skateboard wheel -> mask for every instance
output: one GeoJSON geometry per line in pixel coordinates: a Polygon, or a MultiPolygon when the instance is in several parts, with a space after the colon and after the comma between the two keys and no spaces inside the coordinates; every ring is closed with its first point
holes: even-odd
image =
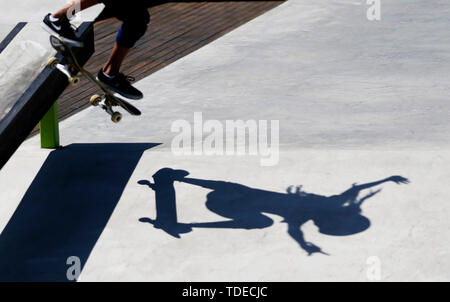
{"type": "Polygon", "coordinates": [[[80,81],[80,78],[78,77],[73,77],[69,78],[69,83],[73,86],[77,85],[80,81]]]}
{"type": "Polygon", "coordinates": [[[96,94],[94,95],[90,98],[90,104],[94,106],[98,106],[98,104],[102,101],[102,97],[100,95],[96,94]]]}
{"type": "Polygon", "coordinates": [[[122,118],[122,114],[119,112],[114,112],[111,117],[111,120],[115,123],[116,123],[120,122],[122,118]]]}
{"type": "Polygon", "coordinates": [[[49,59],[47,64],[50,68],[55,69],[56,65],[60,62],[59,61],[56,57],[53,57],[49,59]]]}

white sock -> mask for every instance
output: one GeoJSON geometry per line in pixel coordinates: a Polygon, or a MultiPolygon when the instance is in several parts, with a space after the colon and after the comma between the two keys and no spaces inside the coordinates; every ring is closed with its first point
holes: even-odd
{"type": "Polygon", "coordinates": [[[52,15],[50,15],[49,18],[50,21],[52,22],[56,22],[60,19],[58,18],[52,17],[52,15]]]}
{"type": "Polygon", "coordinates": [[[104,75],[108,78],[111,79],[115,77],[115,75],[111,76],[106,74],[106,73],[102,71],[103,75],[104,75]]]}

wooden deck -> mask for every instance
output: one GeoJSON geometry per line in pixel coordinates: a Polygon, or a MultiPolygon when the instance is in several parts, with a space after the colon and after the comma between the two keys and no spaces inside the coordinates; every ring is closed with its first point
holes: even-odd
{"type": "MultiPolygon", "coordinates": [[[[135,77],[137,81],[157,71],[218,38],[269,10],[283,3],[283,1],[200,1],[198,2],[172,2],[160,4],[149,8],[151,16],[151,23],[146,34],[136,45],[124,63],[122,71],[135,77]]],[[[122,23],[118,20],[111,18],[95,23],[95,42],[96,52],[84,67],[95,75],[108,58],[114,44],[116,33],[122,23]]],[[[77,86],[67,88],[59,100],[59,115],[60,119],[66,118],[89,106],[89,97],[99,90],[87,80],[82,78],[82,82],[77,86]]],[[[38,132],[37,127],[32,134],[38,132]]]]}

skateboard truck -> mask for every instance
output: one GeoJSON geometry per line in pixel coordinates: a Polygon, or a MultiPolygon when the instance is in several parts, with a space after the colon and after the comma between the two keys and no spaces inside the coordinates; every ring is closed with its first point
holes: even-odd
{"type": "Polygon", "coordinates": [[[69,83],[73,86],[77,85],[80,81],[80,78],[77,76],[72,75],[72,73],[68,66],[61,64],[60,63],[59,59],[55,57],[51,57],[53,58],[50,58],[47,64],[50,68],[55,69],[57,69],[67,76],[69,83]]]}
{"type": "MultiPolygon", "coordinates": [[[[111,117],[111,120],[115,123],[120,122],[122,118],[122,114],[119,112],[113,110],[114,103],[108,95],[103,96],[98,94],[94,94],[90,99],[90,104],[94,106],[102,105],[100,107],[106,111],[111,117]],[[104,98],[105,100],[104,104],[100,104],[104,98]]],[[[73,86],[77,85],[80,81],[79,77],[73,75],[68,65],[64,65],[60,63],[59,59],[53,56],[48,62],[48,66],[53,69],[57,69],[63,73],[68,79],[70,84],[73,86]]]]}
{"type": "Polygon", "coordinates": [[[90,99],[90,103],[91,105],[96,106],[101,105],[101,108],[105,110],[111,117],[111,120],[115,123],[116,123],[120,122],[122,118],[122,114],[119,112],[113,110],[112,107],[114,106],[114,102],[112,102],[108,96],[103,97],[98,94],[94,94],[90,99]],[[100,104],[103,99],[104,98],[105,98],[104,104],[100,104]]]}

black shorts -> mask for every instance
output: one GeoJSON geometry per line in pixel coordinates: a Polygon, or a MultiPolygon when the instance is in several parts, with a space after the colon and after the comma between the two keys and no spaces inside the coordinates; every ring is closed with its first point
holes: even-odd
{"type": "Polygon", "coordinates": [[[123,22],[116,39],[116,42],[121,46],[129,48],[133,47],[136,42],[140,39],[145,32],[150,21],[150,16],[148,10],[148,4],[146,0],[98,0],[105,5],[106,15],[115,17],[123,22]]]}

